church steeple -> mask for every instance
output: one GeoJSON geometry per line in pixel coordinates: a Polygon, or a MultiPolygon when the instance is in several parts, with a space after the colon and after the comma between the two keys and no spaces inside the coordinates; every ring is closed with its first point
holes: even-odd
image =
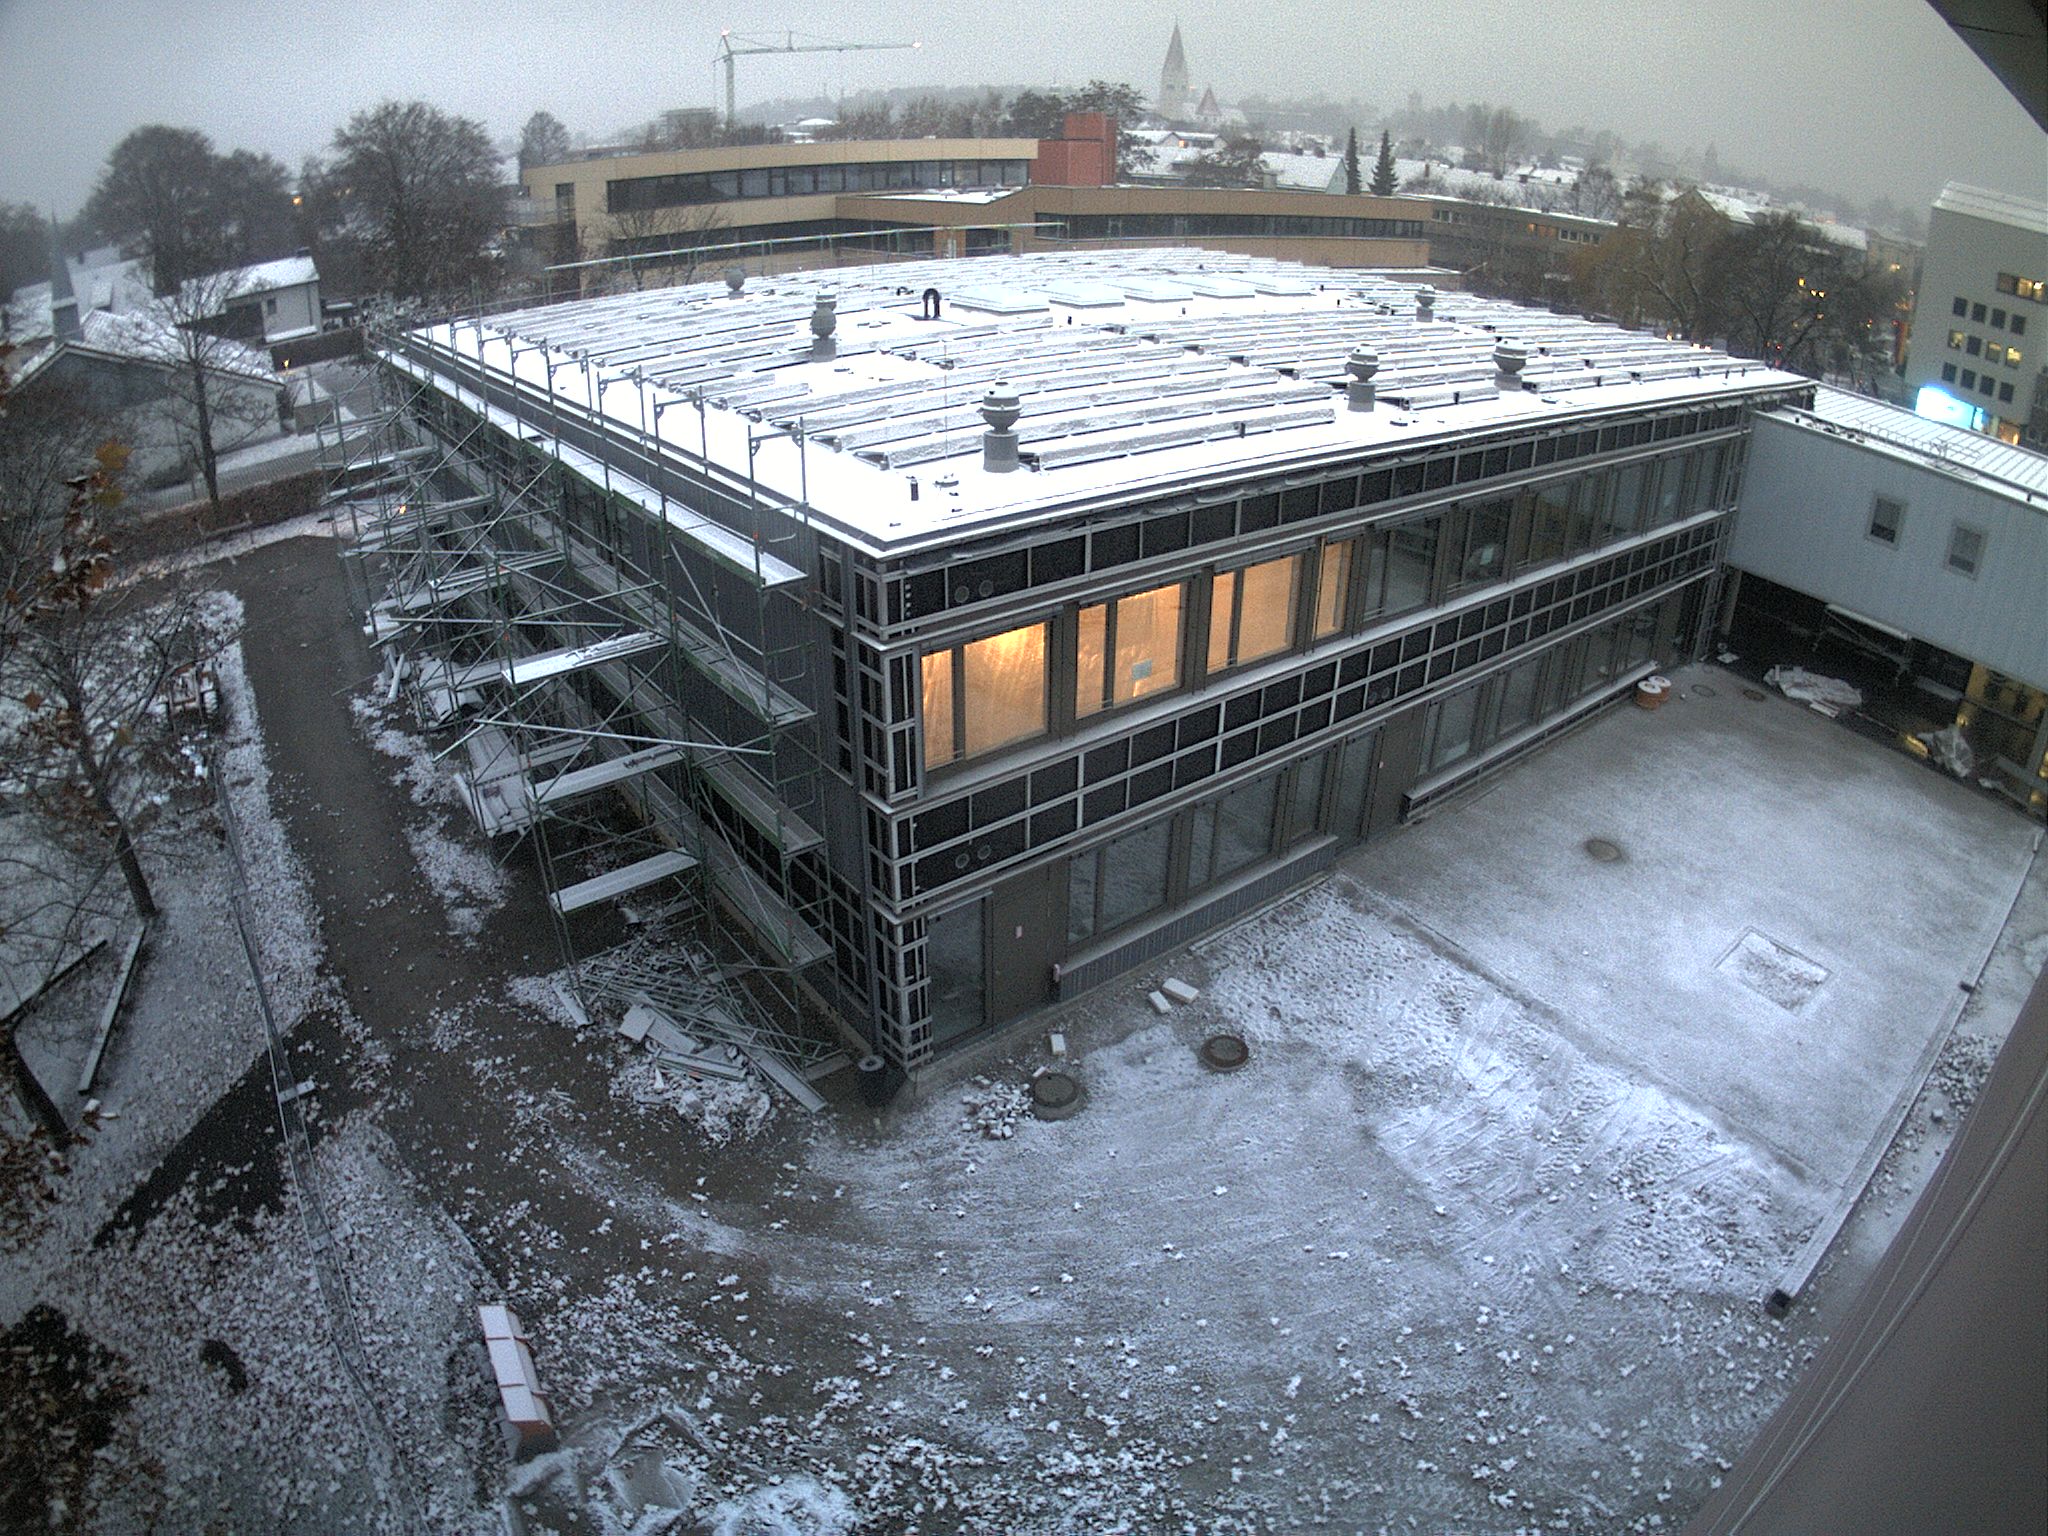
{"type": "Polygon", "coordinates": [[[1161,74],[1161,82],[1157,105],[1160,114],[1170,120],[1184,117],[1188,109],[1189,76],[1179,24],[1175,22],[1161,74]]]}
{"type": "Polygon", "coordinates": [[[58,343],[77,338],[81,332],[78,303],[70,277],[67,257],[55,217],[52,215],[50,235],[52,338],[58,343]]]}

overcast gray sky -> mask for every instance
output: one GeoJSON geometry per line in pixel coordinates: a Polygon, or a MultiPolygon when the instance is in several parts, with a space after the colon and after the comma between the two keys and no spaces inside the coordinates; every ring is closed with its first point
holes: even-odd
{"type": "Polygon", "coordinates": [[[791,28],[851,40],[921,40],[921,51],[747,59],[739,63],[741,101],[874,85],[1083,82],[1099,75],[1153,91],[1171,23],[1181,20],[1193,81],[1229,100],[1239,93],[1324,94],[1396,106],[1415,90],[1428,104],[1479,99],[1506,103],[1554,128],[1581,122],[1677,150],[1716,144],[1723,164],[1923,207],[1946,179],[1960,179],[2036,198],[2048,197],[2048,140],[1922,0],[1435,0],[1421,6],[1336,6],[1325,0],[1139,0],[1057,8],[1024,0],[789,0],[773,6],[707,5],[690,0],[359,0],[310,6],[255,0],[0,0],[0,55],[8,88],[0,114],[0,197],[74,214],[113,143],[147,121],[199,127],[226,148],[266,150],[295,168],[350,113],[386,97],[421,97],[511,135],[531,111],[545,106],[576,131],[604,132],[671,106],[710,104],[717,31],[791,28]]]}

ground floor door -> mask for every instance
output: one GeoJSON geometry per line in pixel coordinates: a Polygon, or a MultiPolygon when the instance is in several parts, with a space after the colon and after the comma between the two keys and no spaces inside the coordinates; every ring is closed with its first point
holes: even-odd
{"type": "Polygon", "coordinates": [[[1058,862],[1015,876],[994,892],[988,901],[988,1016],[991,1023],[1001,1023],[1042,1004],[1050,999],[1052,967],[1065,936],[1064,903],[1064,865],[1058,862]]]}
{"type": "Polygon", "coordinates": [[[1422,754],[1422,735],[1427,712],[1426,706],[1415,706],[1385,721],[1376,733],[1373,776],[1363,836],[1374,837],[1400,822],[1404,795],[1414,786],[1422,754]]]}

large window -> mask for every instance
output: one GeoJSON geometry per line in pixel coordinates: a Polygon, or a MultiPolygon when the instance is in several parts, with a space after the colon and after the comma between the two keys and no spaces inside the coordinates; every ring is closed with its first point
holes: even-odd
{"type": "Polygon", "coordinates": [[[1069,863],[1068,935],[1070,944],[1079,945],[1122,927],[1166,905],[1172,837],[1172,819],[1168,817],[1138,829],[1095,850],[1075,856],[1069,863]]]}
{"type": "Polygon", "coordinates": [[[1528,553],[1524,568],[1543,565],[1562,559],[1567,554],[1574,485],[1571,480],[1553,481],[1534,490],[1529,509],[1528,553]]]}
{"type": "Polygon", "coordinates": [[[1042,622],[925,655],[923,662],[923,706],[925,729],[925,766],[928,771],[962,758],[974,757],[1047,730],[1046,626],[1042,622]]]}
{"type": "Polygon", "coordinates": [[[1301,557],[1292,555],[1239,570],[1219,573],[1212,582],[1207,666],[1212,673],[1284,652],[1293,642],[1293,623],[1300,578],[1301,557]]]}
{"type": "Polygon", "coordinates": [[[1077,719],[1179,686],[1184,585],[1175,583],[1080,609],[1077,632],[1075,712],[1077,719]]]}
{"type": "Polygon", "coordinates": [[[1456,589],[1461,590],[1490,584],[1501,579],[1506,573],[1506,555],[1512,507],[1511,500],[1503,499],[1471,506],[1465,510],[1463,552],[1459,562],[1456,589]]]}
{"type": "Polygon", "coordinates": [[[1404,524],[1390,530],[1387,542],[1384,599],[1384,614],[1391,616],[1424,606],[1429,600],[1440,532],[1440,518],[1431,517],[1404,524]]]}
{"type": "Polygon", "coordinates": [[[1276,771],[1243,785],[1220,798],[1192,810],[1187,885],[1190,894],[1226,879],[1272,853],[1279,775],[1276,771]]]}
{"type": "Polygon", "coordinates": [[[1473,748],[1482,685],[1475,684],[1451,695],[1430,708],[1425,760],[1428,770],[1441,769],[1464,758],[1473,748]]]}
{"type": "Polygon", "coordinates": [[[1338,633],[1345,625],[1347,598],[1356,546],[1355,540],[1326,545],[1320,558],[1315,606],[1313,637],[1319,640],[1338,633]]]}

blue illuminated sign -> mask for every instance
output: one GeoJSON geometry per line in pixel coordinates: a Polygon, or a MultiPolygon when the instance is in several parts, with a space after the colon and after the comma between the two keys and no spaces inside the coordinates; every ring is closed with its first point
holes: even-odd
{"type": "Polygon", "coordinates": [[[1917,415],[1940,423],[1974,431],[1982,430],[1988,418],[1983,410],[1959,399],[1937,386],[1927,385],[1921,387],[1917,394],[1914,408],[1917,415]]]}

